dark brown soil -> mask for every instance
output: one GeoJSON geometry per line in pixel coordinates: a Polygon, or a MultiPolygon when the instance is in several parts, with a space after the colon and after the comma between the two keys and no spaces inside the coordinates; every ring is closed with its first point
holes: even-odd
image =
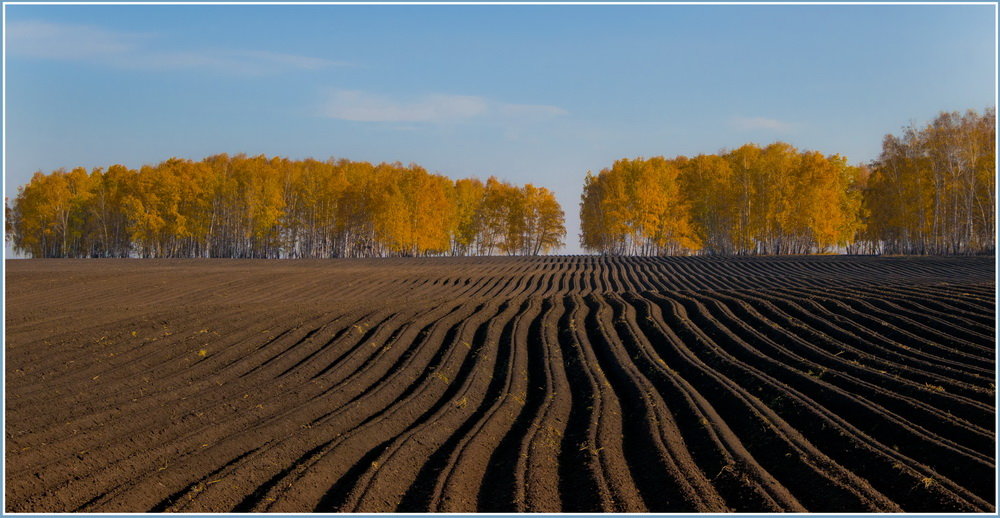
{"type": "Polygon", "coordinates": [[[637,258],[551,257],[298,261],[184,260],[22,260],[6,262],[6,512],[432,511],[813,512],[991,512],[995,510],[995,290],[993,258],[637,258]]]}

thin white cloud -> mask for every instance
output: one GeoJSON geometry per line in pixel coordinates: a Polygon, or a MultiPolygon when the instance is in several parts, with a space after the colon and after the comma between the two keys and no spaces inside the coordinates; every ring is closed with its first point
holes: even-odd
{"type": "Polygon", "coordinates": [[[403,100],[395,99],[387,96],[353,90],[333,90],[322,109],[322,115],[335,119],[366,122],[413,122],[432,123],[457,122],[480,118],[492,118],[512,120],[545,119],[567,114],[566,110],[555,106],[512,104],[493,101],[483,97],[467,95],[434,94],[403,100]]]}
{"type": "Polygon", "coordinates": [[[38,21],[12,21],[7,24],[7,49],[11,54],[38,58],[71,60],[112,56],[134,51],[144,35],[111,32],[98,27],[79,25],[60,24],[38,21]]]}
{"type": "Polygon", "coordinates": [[[465,119],[481,115],[489,109],[488,103],[481,97],[456,95],[431,95],[409,102],[402,102],[386,97],[360,91],[338,90],[331,93],[324,111],[325,115],[332,118],[354,121],[375,122],[444,122],[465,119]]]}
{"type": "Polygon", "coordinates": [[[498,109],[501,114],[508,117],[525,118],[546,118],[564,115],[568,115],[568,111],[559,107],[547,105],[506,104],[501,104],[498,109]]]}
{"type": "Polygon", "coordinates": [[[164,70],[200,68],[221,72],[249,75],[259,75],[292,69],[307,70],[316,70],[331,66],[345,66],[346,63],[311,57],[262,51],[237,51],[214,49],[207,49],[198,51],[172,52],[152,52],[136,56],[124,56],[115,61],[115,65],[125,68],[152,70],[164,70]]]}
{"type": "Polygon", "coordinates": [[[739,130],[744,130],[748,131],[757,130],[784,131],[789,131],[793,129],[795,124],[770,118],[758,117],[747,118],[741,117],[734,117],[730,122],[731,126],[739,130]]]}
{"type": "Polygon", "coordinates": [[[349,63],[320,58],[266,51],[236,51],[229,54],[239,57],[296,68],[313,70],[322,68],[333,65],[345,66],[349,63]]]}
{"type": "Polygon", "coordinates": [[[347,64],[321,58],[258,50],[205,49],[178,51],[160,50],[153,47],[154,35],[116,32],[93,26],[55,23],[39,21],[20,21],[7,23],[7,47],[11,55],[45,59],[89,62],[120,68],[148,70],[207,69],[219,72],[256,75],[292,69],[312,70],[347,64]]]}

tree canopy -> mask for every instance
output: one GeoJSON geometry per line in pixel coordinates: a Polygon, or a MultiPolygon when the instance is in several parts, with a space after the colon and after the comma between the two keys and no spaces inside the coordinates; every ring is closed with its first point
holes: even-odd
{"type": "Polygon", "coordinates": [[[851,166],[842,155],[824,155],[815,151],[801,151],[781,141],[763,147],[751,144],[713,155],[622,159],[595,175],[587,173],[580,208],[582,247],[589,251],[610,254],[798,254],[836,251],[905,254],[944,254],[993,253],[995,249],[995,108],[982,113],[942,113],[924,128],[907,127],[902,136],[886,135],[880,157],[869,165],[851,166]]]}
{"type": "Polygon", "coordinates": [[[847,165],[846,159],[837,155],[825,156],[817,152],[800,152],[788,144],[779,142],[763,147],[751,144],[720,154],[668,159],[661,157],[618,160],[611,168],[586,177],[581,206],[581,244],[589,251],[616,254],[744,254],[751,253],[774,254],[819,252],[851,243],[861,224],[859,211],[862,183],[867,173],[865,169],[847,165]]]}
{"type": "Polygon", "coordinates": [[[6,209],[6,232],[15,249],[34,257],[228,257],[232,258],[367,257],[434,255],[510,254],[535,255],[559,248],[565,235],[563,212],[551,191],[530,184],[518,187],[491,177],[484,183],[476,178],[453,180],[415,165],[381,164],[343,160],[318,161],[222,154],[195,161],[174,158],[135,170],[119,165],[88,171],[82,168],[35,174],[6,209]]]}
{"type": "MultiPolygon", "coordinates": [[[[494,178],[452,180],[416,165],[220,155],[197,161],[174,158],[135,170],[122,166],[37,172],[5,208],[7,237],[16,250],[34,257],[184,257],[297,258],[445,255],[537,255],[559,250],[565,237],[564,214],[552,191],[529,184],[518,186],[494,178]]],[[[837,252],[907,254],[995,253],[995,107],[982,112],[943,112],[924,127],[906,126],[900,135],[885,135],[880,156],[868,165],[850,165],[842,155],[799,150],[783,141],[763,146],[751,144],[709,155],[622,159],[597,174],[586,173],[580,207],[581,245],[587,251],[608,254],[795,254],[837,252]]]]}
{"type": "Polygon", "coordinates": [[[873,164],[863,208],[869,216],[864,238],[871,243],[873,251],[896,254],[940,254],[991,253],[995,250],[996,164],[995,108],[989,108],[981,115],[974,111],[943,113],[922,128],[911,126],[904,128],[901,135],[885,135],[880,157],[873,164]]]}

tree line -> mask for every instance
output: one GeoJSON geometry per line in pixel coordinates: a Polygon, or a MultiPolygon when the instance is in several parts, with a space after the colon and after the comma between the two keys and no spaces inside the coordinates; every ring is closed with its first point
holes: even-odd
{"type": "Polygon", "coordinates": [[[805,253],[847,244],[860,226],[859,209],[861,204],[859,183],[864,174],[863,168],[848,166],[843,156],[824,156],[816,151],[800,152],[788,144],[779,142],[763,147],[751,144],[721,154],[686,157],[619,160],[610,168],[586,177],[581,207],[582,246],[588,250],[611,254],[682,254],[698,252],[713,254],[768,254],[805,253]]]}
{"type": "MultiPolygon", "coordinates": [[[[221,154],[197,162],[175,158],[134,171],[118,164],[105,169],[37,172],[6,209],[6,234],[16,250],[34,257],[162,257],[305,258],[440,255],[534,255],[559,249],[565,236],[563,212],[551,191],[528,184],[519,187],[490,177],[485,183],[475,178],[452,180],[414,165],[236,156],[221,154]]],[[[587,172],[580,206],[581,246],[588,251],[609,254],[793,254],[835,252],[905,254],[966,254],[995,252],[995,110],[942,113],[924,127],[909,126],[884,138],[880,156],[868,165],[851,166],[843,156],[800,150],[780,141],[764,147],[752,144],[710,155],[622,159],[595,175],[587,172]]]]}
{"type": "Polygon", "coordinates": [[[587,172],[580,206],[581,246],[588,251],[609,254],[794,254],[835,252],[905,254],[966,254],[995,252],[995,108],[989,108],[981,115],[974,111],[943,113],[923,128],[905,127],[902,136],[886,135],[880,157],[868,165],[851,166],[844,157],[799,150],[781,141],[763,147],[753,144],[712,155],[623,159],[594,175],[587,172]]]}
{"type": "Polygon", "coordinates": [[[872,173],[867,180],[863,209],[866,216],[866,228],[859,238],[869,243],[875,252],[895,254],[948,254],[991,253],[995,252],[996,162],[995,108],[989,108],[980,115],[974,111],[943,113],[921,129],[910,124],[899,136],[889,134],[884,139],[880,156],[873,164],[872,173]]]}
{"type": "Polygon", "coordinates": [[[475,178],[452,180],[416,165],[358,162],[346,160],[290,160],[286,158],[220,154],[197,161],[174,158],[136,170],[120,165],[88,170],[80,168],[35,174],[27,185],[21,187],[12,203],[6,204],[6,235],[16,251],[35,257],[146,257],[307,258],[445,255],[537,255],[562,247],[565,234],[563,213],[551,190],[529,184],[520,187],[491,177],[485,182],[475,178]]]}

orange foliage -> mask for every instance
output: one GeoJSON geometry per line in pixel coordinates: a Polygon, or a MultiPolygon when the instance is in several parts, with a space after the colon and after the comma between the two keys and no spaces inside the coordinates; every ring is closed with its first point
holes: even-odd
{"type": "Polygon", "coordinates": [[[696,253],[729,254],[763,253],[768,254],[820,252],[852,243],[860,227],[859,211],[860,193],[855,187],[861,174],[859,168],[848,166],[843,158],[836,155],[827,157],[815,152],[799,152],[788,144],[779,142],[763,148],[751,144],[719,155],[700,155],[696,157],[622,159],[596,176],[587,173],[581,207],[581,245],[588,250],[614,254],[687,254],[696,253]]]}
{"type": "Polygon", "coordinates": [[[452,180],[412,165],[340,161],[292,160],[277,158],[217,155],[197,162],[175,158],[135,171],[116,164],[106,170],[37,173],[7,208],[7,235],[16,249],[34,257],[372,257],[396,255],[539,254],[558,248],[565,233],[561,209],[550,191],[532,186],[517,187],[491,177],[487,184],[475,179],[452,180]]]}

